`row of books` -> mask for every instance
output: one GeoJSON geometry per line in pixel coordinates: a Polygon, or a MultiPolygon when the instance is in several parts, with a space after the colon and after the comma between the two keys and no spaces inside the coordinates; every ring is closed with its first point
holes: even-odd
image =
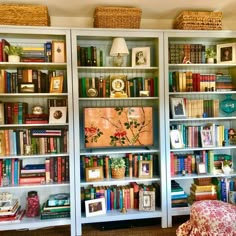
{"type": "Polygon", "coordinates": [[[67,107],[67,99],[65,98],[56,99],[52,98],[48,98],[47,101],[47,106],[45,109],[44,114],[33,114],[29,113],[28,104],[29,103],[23,102],[1,102],[0,100],[0,124],[33,124],[33,123],[37,124],[44,123],[48,123],[48,120],[50,111],[50,107],[67,107]]]}
{"type": "MultiPolygon", "coordinates": [[[[103,170],[104,178],[111,178],[111,159],[113,159],[109,156],[82,156],[81,159],[81,179],[85,179],[85,170],[87,167],[91,167],[102,166],[103,170]]],[[[133,154],[129,153],[123,158],[125,161],[125,176],[128,177],[138,177],[139,175],[139,162],[143,160],[144,162],[145,160],[150,161],[156,163],[157,159],[157,156],[152,154],[133,154]]],[[[153,173],[157,174],[157,170],[158,166],[154,164],[152,165],[153,171],[153,173]]]]}
{"type": "Polygon", "coordinates": [[[189,174],[193,173],[197,173],[197,167],[198,163],[205,163],[206,174],[207,173],[208,173],[212,174],[217,172],[218,173],[222,173],[221,164],[222,162],[226,160],[228,161],[232,161],[232,156],[228,154],[216,154],[211,150],[203,150],[201,151],[196,151],[193,153],[180,154],[176,154],[172,152],[170,153],[171,163],[171,175],[173,176],[178,174],[182,174],[184,170],[184,172],[189,174]]]}
{"type": "Polygon", "coordinates": [[[45,219],[64,218],[70,217],[70,194],[68,193],[57,193],[59,194],[54,194],[50,195],[46,201],[47,202],[44,202],[41,208],[40,215],[41,220],[45,219]]]}
{"type": "MultiPolygon", "coordinates": [[[[186,117],[191,118],[213,117],[217,117],[219,116],[220,104],[219,99],[191,99],[183,98],[183,99],[185,106],[185,113],[186,117]]],[[[171,104],[171,106],[174,106],[174,104],[171,104]]],[[[172,117],[174,117],[174,114],[172,114],[172,117]]]]}
{"type": "Polygon", "coordinates": [[[96,50],[98,49],[94,46],[85,47],[81,47],[79,44],[77,47],[77,65],[80,66],[103,66],[103,51],[101,50],[96,50]]]}
{"type": "Polygon", "coordinates": [[[85,201],[88,200],[100,198],[105,198],[106,206],[107,211],[118,209],[122,209],[124,207],[127,209],[139,209],[139,192],[140,190],[149,191],[154,191],[155,193],[156,206],[160,206],[160,187],[158,183],[154,183],[150,185],[139,184],[135,182],[131,182],[129,185],[119,186],[115,185],[111,186],[91,186],[87,188],[81,187],[81,204],[82,212],[86,211],[85,210],[85,201]]]}
{"type": "MultiPolygon", "coordinates": [[[[39,45],[25,45],[21,48],[23,48],[23,52],[21,56],[21,62],[57,62],[58,59],[53,55],[57,54],[55,53],[58,48],[54,45],[59,42],[57,41],[51,40],[53,41],[48,41],[39,45]]],[[[4,48],[6,46],[10,46],[11,44],[10,42],[3,38],[0,42],[0,62],[8,62],[8,55],[5,53],[4,48]]],[[[63,44],[61,50],[65,50],[64,47],[65,47],[64,43],[66,42],[62,41],[59,43],[63,44]]]]}
{"type": "Polygon", "coordinates": [[[193,92],[191,91],[198,92],[219,91],[231,91],[235,89],[233,83],[232,84],[233,79],[231,75],[217,74],[203,74],[190,71],[170,71],[169,74],[169,88],[170,92],[193,92]]]}
{"type": "MultiPolygon", "coordinates": [[[[151,97],[158,96],[158,85],[157,87],[158,81],[158,77],[152,78],[136,77],[128,79],[125,79],[122,91],[126,96],[130,97],[134,97],[149,96],[151,97]]],[[[96,77],[90,78],[92,77],[81,77],[79,81],[79,87],[80,97],[110,97],[114,89],[111,82],[110,77],[107,78],[101,77],[100,78],[96,77]]]]}
{"type": "Polygon", "coordinates": [[[67,150],[68,144],[68,129],[37,129],[31,128],[33,129],[8,129],[0,130],[0,156],[17,155],[25,155],[29,154],[34,155],[38,154],[57,153],[66,153],[68,149],[67,150]],[[27,153],[26,149],[26,145],[31,145],[31,152],[27,153]]]}
{"type": "Polygon", "coordinates": [[[15,72],[11,72],[3,69],[0,70],[0,93],[25,93],[29,92],[34,93],[49,93],[50,91],[50,87],[51,79],[52,77],[63,76],[63,92],[67,92],[67,82],[66,71],[64,70],[53,70],[43,71],[36,69],[17,68],[15,72]],[[28,90],[24,88],[28,86],[28,90]]]}
{"type": "Polygon", "coordinates": [[[69,182],[69,156],[60,156],[54,157],[46,158],[45,162],[41,164],[25,164],[24,166],[23,160],[17,158],[7,159],[0,159],[0,184],[1,186],[5,184],[2,178],[7,178],[9,186],[10,185],[38,184],[54,182],[56,183],[69,182]]]}
{"type": "Polygon", "coordinates": [[[230,145],[229,138],[229,129],[227,128],[223,125],[218,125],[214,123],[210,123],[206,125],[183,125],[185,124],[172,125],[170,129],[173,130],[179,130],[183,143],[183,147],[189,148],[196,147],[204,147],[206,143],[206,141],[201,133],[204,130],[208,130],[209,140],[209,146],[213,146],[211,147],[217,146],[217,147],[230,145]]]}
{"type": "Polygon", "coordinates": [[[176,44],[173,43],[169,44],[169,63],[172,64],[180,64],[189,62],[190,63],[201,63],[199,64],[206,63],[205,53],[206,47],[206,46],[202,44],[176,44]]]}

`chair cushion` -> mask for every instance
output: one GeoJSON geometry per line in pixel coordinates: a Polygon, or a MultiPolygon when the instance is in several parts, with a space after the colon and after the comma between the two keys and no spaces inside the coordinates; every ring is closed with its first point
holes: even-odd
{"type": "Polygon", "coordinates": [[[190,215],[190,220],[189,220],[178,227],[176,232],[177,236],[218,236],[236,236],[236,206],[232,204],[216,200],[205,200],[203,201],[198,201],[194,202],[191,208],[190,215]]]}

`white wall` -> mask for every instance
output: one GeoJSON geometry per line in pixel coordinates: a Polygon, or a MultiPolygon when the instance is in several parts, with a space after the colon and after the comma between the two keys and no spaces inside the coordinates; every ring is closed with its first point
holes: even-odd
{"type": "MultiPolygon", "coordinates": [[[[93,27],[93,18],[72,17],[51,17],[51,26],[66,27],[89,28],[93,27]]],[[[173,27],[173,19],[166,19],[162,20],[154,19],[156,20],[148,19],[142,19],[141,22],[141,27],[139,28],[146,29],[172,29],[173,27]]],[[[235,21],[234,21],[223,19],[222,22],[223,26],[223,30],[236,30],[236,26],[235,21]]]]}

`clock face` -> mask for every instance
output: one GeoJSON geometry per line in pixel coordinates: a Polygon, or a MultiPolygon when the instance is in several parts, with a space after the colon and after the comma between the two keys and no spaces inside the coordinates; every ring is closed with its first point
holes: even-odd
{"type": "Polygon", "coordinates": [[[121,79],[114,79],[112,82],[112,86],[113,90],[118,91],[122,91],[124,89],[125,85],[123,80],[121,79]]]}
{"type": "Polygon", "coordinates": [[[87,96],[92,97],[96,97],[98,95],[98,91],[94,88],[89,88],[87,91],[87,96]]]}

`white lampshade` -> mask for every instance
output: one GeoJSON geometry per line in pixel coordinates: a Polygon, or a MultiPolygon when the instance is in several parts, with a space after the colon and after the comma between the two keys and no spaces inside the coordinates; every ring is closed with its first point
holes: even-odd
{"type": "Polygon", "coordinates": [[[128,49],[124,38],[114,38],[113,41],[112,46],[110,52],[110,56],[125,56],[129,54],[129,50],[128,49]]]}

